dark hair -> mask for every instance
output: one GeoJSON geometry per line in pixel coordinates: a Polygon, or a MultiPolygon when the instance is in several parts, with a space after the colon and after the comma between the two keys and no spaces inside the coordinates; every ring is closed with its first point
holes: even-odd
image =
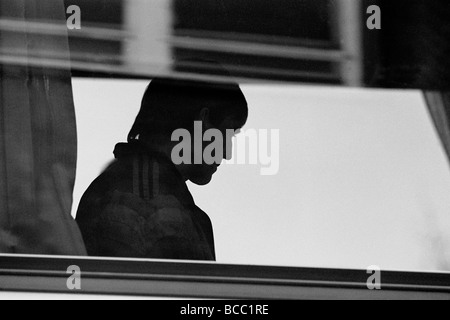
{"type": "Polygon", "coordinates": [[[232,118],[236,124],[236,128],[229,129],[238,129],[244,126],[247,120],[248,114],[248,106],[245,97],[238,84],[229,82],[227,83],[218,83],[190,80],[184,80],[164,78],[156,78],[151,82],[146,91],[143,98],[141,108],[132,129],[129,134],[128,141],[134,140],[139,135],[170,134],[177,129],[188,129],[192,128],[196,117],[204,107],[209,109],[211,123],[215,126],[219,126],[226,118],[232,118]]]}

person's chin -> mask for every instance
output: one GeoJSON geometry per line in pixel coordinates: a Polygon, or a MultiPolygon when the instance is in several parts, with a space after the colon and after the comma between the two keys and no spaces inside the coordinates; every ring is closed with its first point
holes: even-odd
{"type": "Polygon", "coordinates": [[[196,185],[201,186],[205,186],[212,182],[213,175],[207,175],[209,176],[197,177],[193,179],[190,179],[190,181],[196,185]]]}

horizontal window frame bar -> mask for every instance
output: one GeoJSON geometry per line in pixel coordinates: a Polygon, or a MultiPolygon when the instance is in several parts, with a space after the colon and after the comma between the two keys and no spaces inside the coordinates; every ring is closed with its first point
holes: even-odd
{"type": "Polygon", "coordinates": [[[328,49],[337,49],[341,45],[331,40],[321,40],[310,38],[281,36],[272,34],[242,33],[244,32],[215,31],[207,30],[185,29],[175,28],[174,33],[175,37],[214,39],[218,39],[243,42],[251,42],[263,44],[270,44],[277,45],[282,44],[288,46],[294,46],[328,49]]]}
{"type": "Polygon", "coordinates": [[[39,35],[54,36],[61,36],[66,37],[69,35],[70,37],[94,40],[115,41],[123,41],[133,39],[134,37],[131,33],[108,25],[92,24],[83,24],[82,29],[76,30],[68,30],[65,21],[59,21],[55,22],[49,21],[26,21],[14,19],[0,18],[0,31],[15,33],[21,33],[23,29],[28,33],[39,35]]]}
{"type": "Polygon", "coordinates": [[[315,61],[336,62],[350,61],[354,58],[342,50],[314,48],[302,46],[291,46],[257,43],[236,41],[213,39],[185,37],[175,37],[168,39],[169,43],[176,48],[188,49],[193,51],[198,50],[210,51],[234,54],[245,54],[249,55],[270,57],[277,58],[284,58],[315,61]]]}
{"type": "Polygon", "coordinates": [[[366,282],[370,275],[364,270],[327,269],[233,265],[180,261],[87,258],[71,257],[28,256],[0,255],[0,291],[25,292],[66,293],[143,296],[152,297],[217,298],[232,299],[407,299],[450,299],[450,273],[433,273],[382,271],[382,290],[368,290],[366,282]],[[82,290],[73,292],[66,288],[66,282],[70,275],[66,270],[71,265],[78,265],[82,272],[82,290]]]}
{"type": "MultiPolygon", "coordinates": [[[[62,59],[43,58],[39,57],[15,56],[7,54],[3,55],[0,54],[0,64],[31,67],[33,66],[57,69],[72,70],[72,72],[86,72],[96,74],[101,74],[110,75],[110,78],[149,79],[163,76],[168,78],[192,80],[210,81],[219,83],[230,81],[227,77],[211,75],[204,75],[192,73],[171,71],[165,73],[160,70],[157,65],[139,65],[141,70],[147,68],[149,72],[135,71],[136,67],[128,65],[107,64],[96,62],[82,62],[74,60],[70,61],[62,59]]],[[[280,83],[293,83],[306,84],[311,83],[328,84],[340,84],[340,78],[336,75],[328,73],[323,73],[300,71],[289,71],[274,69],[254,68],[254,74],[260,74],[274,77],[233,77],[237,82],[242,84],[247,83],[267,84],[280,83]],[[273,79],[277,76],[292,77],[288,80],[283,80],[273,79]],[[301,78],[306,80],[298,80],[301,78]]],[[[236,66],[228,66],[231,70],[242,70],[245,68],[240,68],[236,66]]]]}

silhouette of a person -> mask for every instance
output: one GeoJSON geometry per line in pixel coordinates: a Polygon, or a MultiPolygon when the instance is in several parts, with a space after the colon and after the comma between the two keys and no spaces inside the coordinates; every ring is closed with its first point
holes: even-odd
{"type": "MultiPolygon", "coordinates": [[[[216,260],[212,223],[207,214],[197,207],[185,182],[190,181],[198,185],[205,185],[209,183],[220,164],[194,163],[195,152],[203,151],[193,146],[191,154],[192,163],[175,164],[171,156],[173,148],[178,142],[171,141],[172,133],[178,129],[186,129],[193,134],[195,121],[201,121],[203,132],[212,128],[220,130],[224,135],[224,145],[232,143],[225,133],[228,129],[239,130],[247,122],[248,110],[247,102],[238,85],[234,83],[221,84],[196,81],[188,81],[157,78],[150,83],[143,98],[141,108],[128,138],[128,143],[117,144],[114,152],[116,160],[95,180],[83,196],[77,215],[77,220],[83,235],[89,255],[94,256],[197,260],[216,260]]],[[[203,150],[212,142],[202,142],[203,150]]],[[[224,158],[229,158],[231,154],[224,152],[224,158]]]]}

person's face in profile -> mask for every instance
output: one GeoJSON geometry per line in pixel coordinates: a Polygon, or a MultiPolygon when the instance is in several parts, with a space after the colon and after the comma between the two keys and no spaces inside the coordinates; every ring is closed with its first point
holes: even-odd
{"type": "MultiPolygon", "coordinates": [[[[220,160],[217,156],[217,160],[212,164],[205,163],[205,149],[207,154],[211,149],[211,144],[215,141],[203,141],[201,149],[199,148],[192,147],[193,153],[193,158],[202,156],[202,164],[192,164],[189,171],[190,173],[188,179],[194,184],[202,186],[209,184],[211,182],[214,175],[218,170],[223,160],[231,160],[233,147],[233,139],[235,135],[240,132],[235,121],[231,118],[226,118],[218,127],[212,126],[207,115],[201,117],[203,125],[203,134],[210,129],[215,129],[221,132],[222,139],[223,141],[220,152],[216,150],[222,156],[220,160]],[[194,154],[201,151],[203,155],[194,154]]],[[[212,156],[216,156],[215,151],[212,156]]]]}

